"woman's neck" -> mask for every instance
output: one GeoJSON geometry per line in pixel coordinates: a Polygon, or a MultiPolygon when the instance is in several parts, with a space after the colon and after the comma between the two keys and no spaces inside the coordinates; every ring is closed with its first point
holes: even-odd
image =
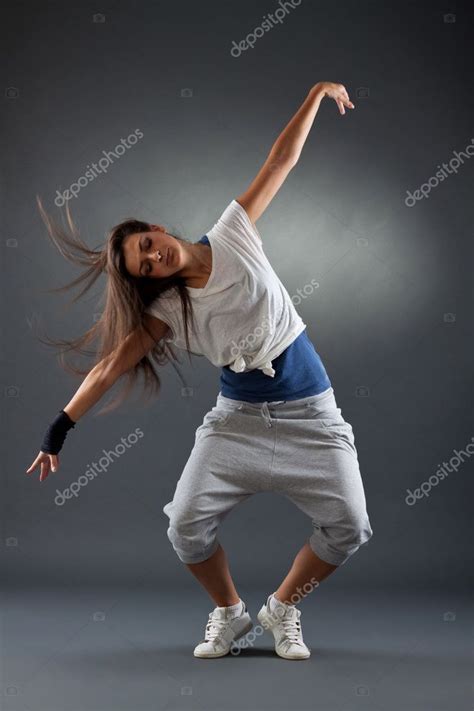
{"type": "Polygon", "coordinates": [[[206,285],[212,271],[213,259],[212,250],[209,246],[202,243],[194,243],[189,245],[188,249],[189,261],[188,266],[184,268],[182,274],[186,281],[186,285],[192,288],[202,288],[206,285]]]}

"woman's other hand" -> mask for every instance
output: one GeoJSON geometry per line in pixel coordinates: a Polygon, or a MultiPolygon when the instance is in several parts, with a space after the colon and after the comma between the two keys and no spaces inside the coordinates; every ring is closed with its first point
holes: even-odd
{"type": "Polygon", "coordinates": [[[50,471],[56,472],[59,466],[59,461],[57,455],[45,453],[40,451],[34,461],[31,465],[26,471],[27,474],[31,474],[35,470],[38,465],[40,465],[40,474],[39,481],[41,482],[46,479],[50,471]]]}
{"type": "Polygon", "coordinates": [[[318,82],[312,89],[312,91],[320,93],[322,97],[326,96],[335,100],[341,115],[345,115],[345,106],[352,109],[356,108],[350,100],[344,85],[338,83],[326,82],[318,82]]]}

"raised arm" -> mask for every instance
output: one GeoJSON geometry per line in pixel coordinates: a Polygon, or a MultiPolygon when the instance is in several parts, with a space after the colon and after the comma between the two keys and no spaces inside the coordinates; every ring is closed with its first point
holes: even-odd
{"type": "Polygon", "coordinates": [[[335,100],[342,116],[345,112],[344,106],[354,108],[343,85],[329,82],[319,82],[311,88],[304,102],[276,140],[265,162],[257,175],[246,191],[236,198],[237,202],[245,209],[251,221],[255,223],[265,210],[284,182],[289,173],[298,161],[304,144],[319,108],[322,99],[326,96],[335,100]]]}
{"type": "MultiPolygon", "coordinates": [[[[66,426],[72,426],[88,411],[94,406],[122,375],[137,364],[161,338],[165,335],[169,328],[167,324],[150,314],[145,314],[144,321],[152,336],[142,327],[136,328],[112,354],[98,363],[87,375],[69,402],[63,409],[66,426]]],[[[57,452],[44,451],[40,450],[36,458],[25,473],[30,474],[40,465],[40,483],[48,476],[50,469],[55,472],[59,465],[57,452]]],[[[64,427],[64,423],[59,422],[58,427],[64,427]]]]}

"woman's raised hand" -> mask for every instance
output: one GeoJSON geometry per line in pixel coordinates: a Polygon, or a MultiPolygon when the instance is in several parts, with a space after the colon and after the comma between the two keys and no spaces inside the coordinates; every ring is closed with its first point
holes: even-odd
{"type": "Polygon", "coordinates": [[[34,461],[31,465],[26,471],[27,474],[31,474],[38,465],[40,465],[40,474],[39,481],[42,482],[48,476],[50,469],[54,472],[56,472],[59,466],[59,461],[57,455],[45,453],[40,451],[34,461]]]}
{"type": "Polygon", "coordinates": [[[339,109],[341,115],[345,115],[345,106],[353,109],[355,108],[354,104],[350,101],[349,97],[344,85],[330,82],[318,82],[313,88],[313,90],[322,93],[322,97],[327,96],[335,100],[339,109]]]}

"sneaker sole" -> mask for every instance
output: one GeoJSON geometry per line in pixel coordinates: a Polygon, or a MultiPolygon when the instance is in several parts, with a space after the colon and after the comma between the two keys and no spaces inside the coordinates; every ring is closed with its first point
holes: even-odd
{"type": "MultiPolygon", "coordinates": [[[[225,650],[221,652],[211,653],[196,653],[194,650],[194,656],[198,658],[217,658],[228,655],[230,651],[232,643],[231,643],[228,650],[225,650]]],[[[253,624],[252,620],[250,620],[241,631],[238,632],[234,637],[232,641],[239,639],[253,628],[253,624]]]]}
{"type": "Polygon", "coordinates": [[[274,625],[271,618],[266,609],[266,606],[263,606],[257,615],[257,618],[265,630],[271,633],[273,637],[275,644],[275,651],[277,655],[284,659],[291,660],[301,660],[308,659],[311,653],[309,651],[307,654],[299,655],[293,655],[282,652],[278,650],[276,644],[276,640],[272,629],[274,625]]]}

